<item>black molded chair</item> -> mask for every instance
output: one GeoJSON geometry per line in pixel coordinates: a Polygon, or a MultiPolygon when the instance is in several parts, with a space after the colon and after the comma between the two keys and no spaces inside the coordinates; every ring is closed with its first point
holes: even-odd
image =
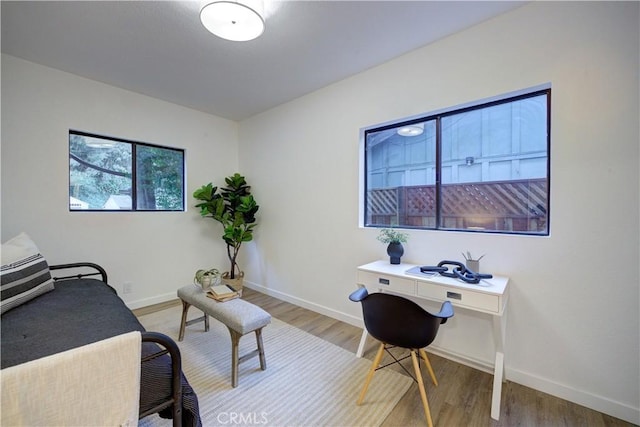
{"type": "MultiPolygon", "coordinates": [[[[439,313],[431,314],[414,302],[402,297],[386,293],[378,293],[368,294],[366,288],[359,288],[349,296],[350,301],[361,302],[363,311],[364,322],[367,332],[381,343],[367,376],[364,385],[357,402],[359,406],[364,399],[366,392],[376,370],[397,363],[411,356],[416,377],[414,379],[418,384],[427,422],[429,427],[433,426],[431,415],[416,353],[420,354],[426,365],[434,385],[438,385],[435,375],[424,348],[433,342],[441,325],[454,315],[453,308],[449,301],[444,302],[439,313]],[[393,347],[399,347],[411,350],[409,355],[398,359],[388,350],[393,347]],[[395,361],[379,368],[385,350],[395,361]]],[[[412,376],[401,364],[399,365],[412,376]]]]}

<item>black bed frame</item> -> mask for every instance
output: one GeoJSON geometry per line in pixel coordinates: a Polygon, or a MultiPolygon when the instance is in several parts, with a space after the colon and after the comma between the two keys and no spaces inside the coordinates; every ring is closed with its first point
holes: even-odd
{"type": "MultiPolygon", "coordinates": [[[[163,334],[156,332],[150,332],[146,331],[141,333],[143,342],[151,342],[159,345],[162,348],[158,352],[142,358],[141,363],[147,362],[163,355],[168,354],[171,359],[172,383],[172,390],[171,397],[166,401],[139,414],[139,419],[158,412],[166,408],[171,407],[173,427],[182,427],[182,394],[181,371],[181,357],[179,349],[174,340],[163,334]]],[[[50,270],[81,269],[89,269],[89,272],[83,272],[78,274],[65,276],[53,276],[54,281],[70,279],[79,279],[87,277],[100,276],[100,280],[106,284],[117,294],[116,290],[108,284],[106,271],[100,265],[87,262],[73,263],[53,265],[49,266],[50,270]]]]}

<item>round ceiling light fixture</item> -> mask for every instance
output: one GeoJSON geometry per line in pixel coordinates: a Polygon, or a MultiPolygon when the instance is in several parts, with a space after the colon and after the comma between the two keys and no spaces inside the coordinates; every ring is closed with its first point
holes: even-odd
{"type": "Polygon", "coordinates": [[[416,136],[421,135],[424,131],[424,123],[415,123],[415,124],[403,126],[397,129],[397,133],[402,136],[416,136]]]}
{"type": "Polygon", "coordinates": [[[207,2],[202,8],[200,12],[200,19],[205,28],[216,36],[233,41],[247,41],[252,40],[258,37],[264,32],[265,24],[262,14],[262,1],[255,1],[249,0],[237,1],[224,0],[220,1],[207,2]]]}

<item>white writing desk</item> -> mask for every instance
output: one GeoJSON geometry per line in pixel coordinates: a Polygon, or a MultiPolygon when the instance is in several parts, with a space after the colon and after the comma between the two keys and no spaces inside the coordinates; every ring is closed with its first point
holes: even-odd
{"type": "MultiPolygon", "coordinates": [[[[498,420],[500,415],[501,394],[504,375],[504,348],[506,328],[506,306],[508,298],[508,278],[495,276],[491,279],[484,279],[478,284],[469,284],[457,279],[436,275],[430,275],[418,273],[408,273],[406,271],[418,266],[411,264],[402,264],[392,265],[387,260],[374,262],[358,267],[357,276],[357,285],[374,292],[390,292],[438,302],[449,301],[456,307],[482,312],[492,315],[493,323],[493,333],[495,340],[495,353],[494,374],[491,413],[493,419],[498,420]]],[[[356,355],[361,358],[368,333],[365,327],[356,355]]]]}

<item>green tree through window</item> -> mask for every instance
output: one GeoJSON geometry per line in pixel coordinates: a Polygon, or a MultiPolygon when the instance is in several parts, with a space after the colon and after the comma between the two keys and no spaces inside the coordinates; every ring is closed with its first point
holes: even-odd
{"type": "Polygon", "coordinates": [[[183,150],[95,135],[70,130],[69,135],[70,182],[69,189],[69,210],[110,210],[143,211],[184,211],[184,154],[183,150]]]}

